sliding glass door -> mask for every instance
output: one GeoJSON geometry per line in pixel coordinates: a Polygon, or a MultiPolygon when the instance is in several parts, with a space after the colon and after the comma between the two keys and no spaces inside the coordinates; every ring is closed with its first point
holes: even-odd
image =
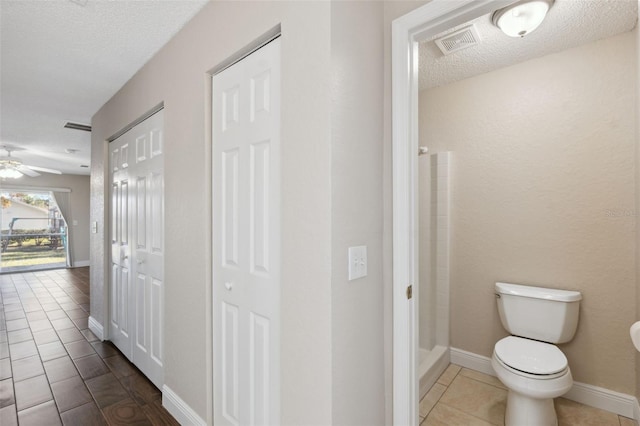
{"type": "Polygon", "coordinates": [[[0,241],[0,273],[57,268],[68,267],[68,228],[52,193],[48,191],[16,190],[1,190],[0,195],[1,206],[0,223],[1,234],[0,241]]]}

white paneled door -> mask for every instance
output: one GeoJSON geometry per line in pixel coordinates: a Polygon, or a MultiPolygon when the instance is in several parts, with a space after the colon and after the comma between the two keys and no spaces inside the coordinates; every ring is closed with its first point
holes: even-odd
{"type": "Polygon", "coordinates": [[[111,236],[110,307],[110,340],[159,388],[163,386],[164,272],[164,206],[163,111],[161,110],[109,144],[111,187],[111,207],[110,216],[111,236]]]}
{"type": "Polygon", "coordinates": [[[213,239],[214,425],[275,425],[280,423],[280,361],[280,66],[280,39],[276,39],[213,77],[213,239]]]}

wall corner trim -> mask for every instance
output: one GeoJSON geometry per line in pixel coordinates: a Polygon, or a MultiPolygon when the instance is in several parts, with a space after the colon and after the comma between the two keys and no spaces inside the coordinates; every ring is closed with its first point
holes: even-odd
{"type": "MultiPolygon", "coordinates": [[[[616,414],[640,421],[640,409],[638,401],[634,396],[629,395],[603,388],[575,381],[573,386],[569,392],[562,397],[589,406],[612,412],[616,414]]],[[[490,358],[455,348],[451,348],[451,362],[455,364],[487,374],[495,376],[490,358]]]]}
{"type": "Polygon", "coordinates": [[[206,426],[208,424],[201,417],[172,390],[165,384],[162,389],[162,404],[173,417],[182,425],[206,426]]]}
{"type": "Polygon", "coordinates": [[[105,339],[103,326],[93,317],[89,315],[88,322],[88,326],[90,330],[100,341],[104,341],[105,339]]]}

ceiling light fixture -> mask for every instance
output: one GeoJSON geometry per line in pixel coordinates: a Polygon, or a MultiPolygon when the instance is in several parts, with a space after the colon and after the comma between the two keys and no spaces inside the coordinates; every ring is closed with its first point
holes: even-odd
{"type": "Polygon", "coordinates": [[[14,168],[10,166],[0,166],[0,178],[9,178],[16,179],[22,177],[23,175],[21,172],[14,168]]]}
{"type": "Polygon", "coordinates": [[[496,11],[492,16],[492,23],[499,28],[507,35],[513,37],[523,37],[536,29],[543,21],[554,0],[522,0],[496,11]]]}

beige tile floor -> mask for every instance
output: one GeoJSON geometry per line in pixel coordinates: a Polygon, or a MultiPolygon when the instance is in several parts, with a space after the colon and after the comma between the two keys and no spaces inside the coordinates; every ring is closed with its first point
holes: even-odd
{"type": "MultiPolygon", "coordinates": [[[[507,395],[507,389],[497,378],[472,370],[451,364],[420,402],[420,414],[421,426],[434,426],[438,425],[447,426],[477,426],[504,425],[504,419],[507,395]]],[[[559,426],[636,426],[636,421],[609,412],[584,405],[562,398],[556,398],[555,403],[559,426]]]]}

